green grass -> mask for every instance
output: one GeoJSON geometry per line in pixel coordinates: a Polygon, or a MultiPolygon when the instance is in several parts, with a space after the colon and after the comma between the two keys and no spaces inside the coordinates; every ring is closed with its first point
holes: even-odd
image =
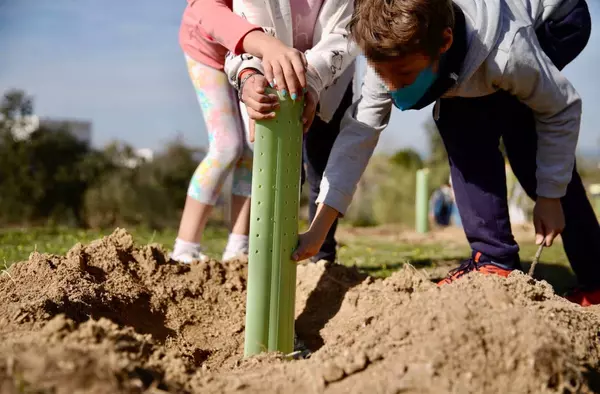
{"type": "MultiPolygon", "coordinates": [[[[346,240],[344,236],[343,226],[338,233],[343,244],[339,252],[339,261],[350,266],[356,265],[360,269],[376,277],[386,277],[407,263],[426,270],[437,270],[436,274],[444,274],[461,260],[468,257],[470,252],[467,245],[457,242],[424,242],[419,244],[391,242],[376,236],[352,237],[346,240]]],[[[64,254],[78,242],[86,243],[104,236],[109,235],[112,231],[82,230],[66,228],[34,228],[32,229],[10,229],[0,230],[0,267],[4,261],[8,265],[18,261],[27,260],[30,253],[36,251],[43,253],[64,254]]],[[[558,291],[562,291],[574,284],[574,278],[560,243],[544,251],[541,261],[536,270],[536,278],[548,280],[558,291]]],[[[156,232],[141,228],[128,229],[138,244],[155,243],[162,244],[167,250],[171,250],[176,234],[175,230],[156,232]]],[[[219,258],[226,243],[227,231],[224,227],[208,227],[202,243],[210,257],[219,258]]],[[[520,246],[524,269],[528,269],[538,247],[532,243],[525,243],[520,246]]]]}
{"type": "MultiPolygon", "coordinates": [[[[388,276],[408,262],[417,268],[426,270],[430,273],[432,278],[440,278],[450,269],[458,265],[460,261],[469,257],[471,253],[467,243],[451,242],[427,241],[419,244],[397,243],[379,239],[375,237],[352,237],[352,241],[340,247],[339,256],[340,261],[347,265],[354,265],[373,276],[380,277],[388,276]]],[[[537,266],[534,275],[537,279],[545,280],[554,286],[558,293],[564,292],[575,284],[575,278],[571,270],[561,243],[557,243],[553,246],[545,249],[537,266]]],[[[531,263],[539,247],[532,242],[522,242],[520,255],[524,270],[528,271],[531,263]]]]}
{"type": "Polygon", "coordinates": [[[454,261],[462,259],[468,256],[468,248],[453,245],[431,244],[418,245],[402,243],[395,243],[379,240],[375,237],[358,237],[350,243],[344,244],[339,251],[339,259],[347,265],[354,265],[374,276],[384,277],[389,275],[407,262],[419,267],[434,265],[442,261],[454,261]]]}
{"type": "MultiPolygon", "coordinates": [[[[76,244],[80,242],[85,244],[91,241],[111,234],[112,230],[85,230],[59,227],[55,228],[11,229],[0,230],[0,262],[6,261],[7,265],[20,261],[27,260],[31,252],[35,251],[46,253],[63,255],[76,244]]],[[[171,250],[176,234],[175,230],[157,232],[141,228],[128,228],[137,244],[158,243],[163,245],[166,249],[171,250]]],[[[203,244],[207,253],[212,257],[219,258],[226,244],[227,230],[221,227],[208,227],[203,244]]]]}

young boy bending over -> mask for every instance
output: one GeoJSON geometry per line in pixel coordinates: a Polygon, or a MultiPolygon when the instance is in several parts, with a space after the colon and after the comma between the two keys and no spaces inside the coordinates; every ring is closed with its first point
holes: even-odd
{"type": "Polygon", "coordinates": [[[360,0],[356,3],[349,31],[367,59],[369,66],[360,98],[346,113],[341,132],[332,150],[321,187],[318,212],[308,232],[302,235],[294,259],[301,260],[315,253],[333,220],[345,212],[383,129],[387,126],[393,104],[401,110],[420,109],[435,102],[433,114],[448,153],[456,200],[466,234],[473,252],[471,258],[449,274],[441,284],[449,283],[472,271],[503,276],[520,267],[519,248],[512,234],[509,220],[504,161],[498,145],[502,136],[511,167],[529,196],[535,200],[534,219],[537,243],[549,245],[561,232],[565,250],[582,287],[567,296],[570,300],[585,305],[600,303],[600,228],[575,167],[575,155],[582,109],[580,97],[560,71],[586,47],[591,31],[590,13],[584,0],[360,0]]]}

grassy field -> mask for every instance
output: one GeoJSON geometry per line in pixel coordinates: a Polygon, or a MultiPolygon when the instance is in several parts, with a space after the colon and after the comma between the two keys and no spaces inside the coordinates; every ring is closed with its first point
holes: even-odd
{"type": "MultiPolygon", "coordinates": [[[[420,236],[404,229],[393,227],[357,229],[342,226],[337,234],[340,241],[339,261],[345,265],[356,266],[374,276],[384,277],[408,263],[427,272],[433,280],[441,278],[461,260],[469,256],[469,249],[461,230],[457,229],[420,236]]],[[[65,228],[35,228],[33,229],[8,229],[0,230],[0,264],[7,266],[15,262],[26,260],[32,251],[55,254],[64,254],[78,242],[85,243],[109,234],[111,230],[101,231],[77,230],[65,228]]],[[[536,278],[544,279],[553,284],[558,292],[562,292],[574,284],[574,278],[560,242],[551,248],[545,250],[536,272],[536,278]]],[[[156,232],[143,229],[128,229],[138,244],[157,243],[164,245],[165,249],[170,250],[176,234],[174,230],[161,232],[156,232]]],[[[219,258],[225,245],[228,230],[220,227],[210,227],[207,231],[203,244],[210,257],[219,258]]],[[[521,246],[521,256],[524,268],[528,268],[537,248],[531,241],[534,237],[528,234],[518,237],[521,246]]]]}

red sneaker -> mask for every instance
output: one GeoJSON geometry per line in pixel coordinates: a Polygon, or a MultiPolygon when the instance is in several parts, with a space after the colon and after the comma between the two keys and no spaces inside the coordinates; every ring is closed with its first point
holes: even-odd
{"type": "Polygon", "coordinates": [[[565,295],[566,299],[572,302],[580,305],[586,307],[600,304],[600,289],[590,290],[585,290],[581,288],[578,288],[565,295]]]}
{"type": "Polygon", "coordinates": [[[502,268],[490,263],[479,263],[478,261],[481,254],[477,253],[474,259],[470,259],[465,261],[457,268],[450,271],[447,277],[438,283],[438,286],[451,283],[470,272],[475,271],[485,275],[498,275],[506,278],[514,269],[508,269],[502,268]]]}

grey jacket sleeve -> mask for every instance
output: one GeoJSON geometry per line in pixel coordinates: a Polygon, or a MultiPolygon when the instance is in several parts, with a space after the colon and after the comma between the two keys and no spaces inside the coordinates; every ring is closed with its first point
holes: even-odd
{"type": "Polygon", "coordinates": [[[332,149],[320,188],[320,193],[317,199],[317,203],[323,203],[335,209],[343,215],[350,204],[358,183],[369,161],[378,142],[380,134],[388,125],[390,117],[392,102],[387,90],[373,69],[368,67],[362,87],[361,96],[347,111],[342,121],[341,130],[332,149]]]}
{"type": "Polygon", "coordinates": [[[564,197],[566,189],[571,179],[575,161],[576,147],[579,133],[582,107],[581,99],[575,89],[553,64],[540,47],[534,31],[530,26],[520,30],[515,36],[500,85],[501,89],[508,91],[533,110],[538,136],[536,161],[537,195],[552,198],[564,197]]]}

